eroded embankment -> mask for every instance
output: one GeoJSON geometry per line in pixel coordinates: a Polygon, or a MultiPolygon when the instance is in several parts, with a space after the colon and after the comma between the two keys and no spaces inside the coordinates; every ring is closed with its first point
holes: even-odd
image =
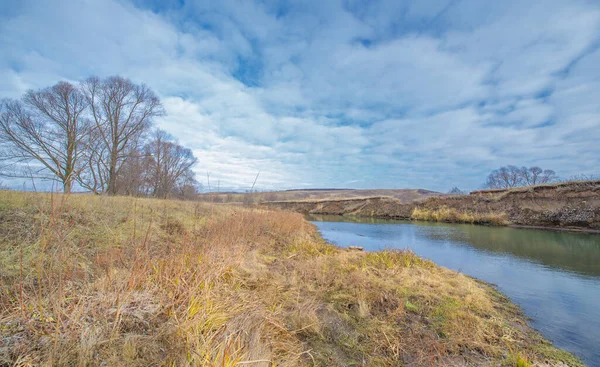
{"type": "Polygon", "coordinates": [[[391,198],[379,197],[371,198],[310,201],[293,201],[264,203],[265,206],[306,213],[317,214],[370,216],[375,217],[489,224],[531,226],[549,228],[594,231],[600,231],[600,181],[583,182],[543,185],[507,190],[491,190],[474,192],[469,195],[436,197],[432,197],[425,200],[406,204],[391,198]]]}
{"type": "Polygon", "coordinates": [[[582,366],[571,354],[558,350],[528,326],[520,311],[492,287],[401,250],[366,253],[341,249],[325,243],[312,225],[299,214],[182,202],[87,196],[66,197],[0,191],[0,365],[107,366],[189,365],[194,366],[444,366],[582,366]]]}

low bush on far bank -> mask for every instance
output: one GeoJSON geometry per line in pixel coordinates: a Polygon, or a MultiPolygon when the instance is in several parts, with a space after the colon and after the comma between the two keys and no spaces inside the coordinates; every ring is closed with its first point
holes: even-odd
{"type": "Polygon", "coordinates": [[[505,213],[486,213],[466,212],[462,212],[455,209],[444,206],[438,209],[414,208],[411,215],[411,219],[416,220],[457,223],[482,224],[501,226],[507,225],[509,224],[505,213]]]}

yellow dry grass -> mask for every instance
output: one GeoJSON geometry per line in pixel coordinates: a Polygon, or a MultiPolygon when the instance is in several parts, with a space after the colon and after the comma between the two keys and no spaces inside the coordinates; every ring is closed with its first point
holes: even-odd
{"type": "Polygon", "coordinates": [[[325,243],[302,215],[186,202],[79,195],[67,196],[0,191],[0,365],[34,366],[299,366],[303,365],[340,366],[514,365],[514,356],[531,361],[566,361],[574,365],[578,363],[573,357],[552,347],[529,328],[516,308],[490,287],[458,273],[443,269],[406,251],[367,253],[346,251],[325,243]]]}
{"type": "Polygon", "coordinates": [[[441,208],[433,209],[415,207],[411,215],[411,219],[417,220],[441,222],[461,223],[480,224],[484,224],[500,226],[508,225],[509,224],[506,213],[497,213],[463,212],[456,209],[443,206],[441,208]]]}

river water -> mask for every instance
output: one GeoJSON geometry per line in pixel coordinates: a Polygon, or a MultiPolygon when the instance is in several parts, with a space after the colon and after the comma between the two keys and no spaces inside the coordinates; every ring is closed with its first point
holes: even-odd
{"type": "Polygon", "coordinates": [[[578,355],[589,366],[600,367],[600,235],[500,227],[385,220],[366,218],[350,218],[338,216],[310,216],[310,220],[318,227],[323,237],[331,243],[344,247],[352,245],[361,246],[368,251],[386,249],[408,249],[440,265],[497,285],[498,289],[519,305],[531,320],[531,324],[557,346],[578,355]]]}

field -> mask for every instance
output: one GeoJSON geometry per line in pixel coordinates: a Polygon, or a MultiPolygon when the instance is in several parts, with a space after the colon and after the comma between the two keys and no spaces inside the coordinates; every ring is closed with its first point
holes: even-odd
{"type": "Polygon", "coordinates": [[[556,349],[528,326],[520,311],[492,287],[403,251],[364,252],[343,250],[323,242],[313,226],[299,214],[203,203],[81,195],[69,196],[0,191],[0,365],[33,366],[330,366],[581,366],[572,355],[556,349]]]}

